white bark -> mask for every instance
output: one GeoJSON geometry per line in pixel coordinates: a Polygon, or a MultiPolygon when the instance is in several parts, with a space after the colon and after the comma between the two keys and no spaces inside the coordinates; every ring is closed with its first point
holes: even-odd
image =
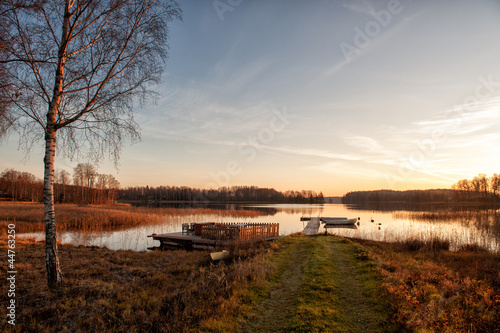
{"type": "Polygon", "coordinates": [[[49,286],[53,287],[62,282],[62,277],[58,257],[55,217],[54,200],[54,193],[53,189],[54,181],[54,168],[56,136],[56,132],[53,130],[47,130],[45,139],[46,139],[44,166],[44,209],[46,228],[46,259],[47,281],[49,286]]]}

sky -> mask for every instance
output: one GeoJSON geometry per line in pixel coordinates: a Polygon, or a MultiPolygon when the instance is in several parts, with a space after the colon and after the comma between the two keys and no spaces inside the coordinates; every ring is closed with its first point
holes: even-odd
{"type": "MultiPolygon", "coordinates": [[[[114,175],[123,186],[187,186],[201,188],[216,188],[222,186],[252,185],[283,190],[313,190],[332,197],[356,190],[449,188],[460,179],[471,179],[479,173],[500,174],[500,0],[389,1],[347,0],[234,0],[198,1],[180,0],[184,21],[172,22],[170,27],[169,56],[161,84],[156,87],[160,97],[157,101],[136,110],[136,120],[141,128],[142,141],[124,146],[117,169],[111,162],[103,161],[98,166],[99,172],[114,175]]],[[[27,158],[14,134],[0,145],[0,171],[9,168],[30,172],[41,178],[43,174],[43,143],[33,149],[27,158]]],[[[56,168],[72,172],[75,165],[88,160],[67,160],[61,155],[56,158],[56,168]]]]}

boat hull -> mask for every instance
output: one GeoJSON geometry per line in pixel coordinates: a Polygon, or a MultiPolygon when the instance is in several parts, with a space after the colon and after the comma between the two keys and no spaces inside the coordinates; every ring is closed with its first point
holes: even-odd
{"type": "Polygon", "coordinates": [[[322,217],[320,220],[326,225],[354,225],[358,220],[358,218],[350,218],[352,219],[344,218],[326,218],[322,217]]]}

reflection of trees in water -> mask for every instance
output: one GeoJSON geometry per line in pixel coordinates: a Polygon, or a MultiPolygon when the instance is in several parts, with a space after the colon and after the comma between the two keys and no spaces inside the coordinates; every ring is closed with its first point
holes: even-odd
{"type": "Polygon", "coordinates": [[[291,215],[301,214],[305,216],[310,216],[314,217],[323,212],[323,206],[287,206],[285,205],[281,206],[277,205],[273,206],[263,206],[240,204],[215,204],[209,203],[187,202],[173,202],[171,203],[150,203],[146,204],[142,203],[136,203],[132,205],[138,207],[163,208],[175,208],[184,209],[195,208],[200,209],[204,208],[221,210],[244,211],[256,211],[265,214],[265,216],[273,216],[280,213],[291,215]]]}
{"type": "Polygon", "coordinates": [[[315,208],[307,207],[283,207],[277,208],[279,212],[290,215],[295,215],[300,214],[307,217],[315,217],[319,215],[323,212],[323,208],[324,207],[321,206],[317,207],[313,207],[315,208]]]}
{"type": "Polygon", "coordinates": [[[409,219],[407,220],[435,223],[455,223],[457,222],[464,226],[473,227],[481,231],[488,231],[497,237],[500,237],[500,211],[496,209],[490,209],[486,210],[474,210],[452,211],[429,211],[421,212],[409,211],[405,212],[401,211],[393,213],[392,215],[394,219],[409,219]]]}
{"type": "Polygon", "coordinates": [[[500,206],[497,204],[486,203],[462,204],[425,204],[421,203],[421,204],[406,202],[385,202],[381,201],[379,202],[365,202],[357,204],[347,204],[346,207],[351,210],[367,210],[389,212],[403,211],[422,212],[457,212],[470,211],[493,210],[498,210],[500,206]]]}
{"type": "Polygon", "coordinates": [[[246,206],[230,205],[233,206],[237,206],[234,208],[226,208],[233,210],[244,210],[257,211],[265,214],[268,216],[273,216],[279,213],[290,215],[296,215],[300,214],[307,217],[315,217],[323,212],[323,206],[313,207],[291,207],[285,206],[281,207],[277,206],[270,207],[262,206],[246,206]]]}

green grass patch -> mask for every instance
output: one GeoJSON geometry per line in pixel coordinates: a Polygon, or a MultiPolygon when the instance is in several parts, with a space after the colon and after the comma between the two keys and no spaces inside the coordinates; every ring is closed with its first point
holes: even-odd
{"type": "Polygon", "coordinates": [[[269,277],[269,282],[264,288],[264,292],[259,294],[247,308],[250,314],[240,326],[240,330],[244,332],[260,331],[273,332],[285,331],[290,332],[387,332],[396,331],[390,324],[391,309],[383,297],[377,283],[378,277],[375,273],[375,263],[358,245],[334,236],[306,236],[298,234],[287,237],[276,242],[278,251],[268,254],[267,258],[276,265],[276,272],[269,277]]]}
{"type": "Polygon", "coordinates": [[[302,241],[309,254],[307,258],[301,286],[297,297],[298,302],[286,327],[286,331],[295,332],[323,332],[327,331],[342,332],[353,332],[357,331],[370,332],[386,332],[396,330],[390,326],[390,311],[380,292],[377,282],[378,278],[374,273],[375,264],[360,247],[350,242],[334,236],[327,236],[320,235],[312,237],[303,237],[302,241]]]}

